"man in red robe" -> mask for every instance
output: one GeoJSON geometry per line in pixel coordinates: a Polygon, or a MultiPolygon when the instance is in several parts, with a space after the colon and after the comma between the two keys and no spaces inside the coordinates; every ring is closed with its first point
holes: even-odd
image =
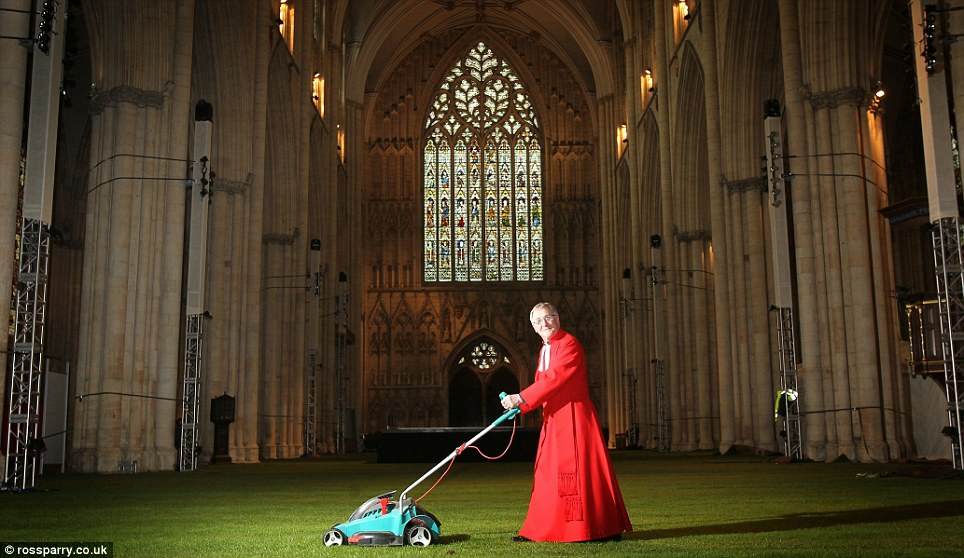
{"type": "Polygon", "coordinates": [[[530,321],[544,342],[534,383],[517,394],[507,395],[502,401],[504,409],[519,407],[524,414],[542,407],[543,421],[535,463],[534,482],[527,517],[514,541],[570,542],[600,540],[618,540],[623,531],[633,531],[602,435],[595,407],[590,399],[584,351],[576,337],[561,329],[558,313],[550,303],[538,303],[530,313],[530,321]]]}

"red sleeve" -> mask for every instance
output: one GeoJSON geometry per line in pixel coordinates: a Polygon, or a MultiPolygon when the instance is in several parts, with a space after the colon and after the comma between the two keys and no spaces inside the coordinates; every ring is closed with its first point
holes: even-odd
{"type": "Polygon", "coordinates": [[[551,341],[550,367],[541,374],[538,380],[520,392],[525,402],[521,407],[524,413],[541,407],[558,392],[563,390],[567,384],[585,370],[585,357],[581,346],[576,338],[567,332],[563,332],[551,341]]]}

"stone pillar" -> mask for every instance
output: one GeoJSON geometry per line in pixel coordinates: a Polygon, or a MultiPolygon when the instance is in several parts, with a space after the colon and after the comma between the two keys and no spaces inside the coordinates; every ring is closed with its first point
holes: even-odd
{"type": "MultiPolygon", "coordinates": [[[[145,130],[170,97],[163,93],[140,90],[127,86],[100,93],[95,99],[94,118],[103,124],[97,128],[102,164],[92,172],[89,184],[87,238],[85,249],[83,300],[81,311],[82,328],[77,376],[78,395],[89,395],[74,407],[85,425],[74,437],[74,465],[83,471],[115,472],[120,459],[138,459],[141,470],[153,470],[158,465],[166,469],[174,464],[148,464],[152,457],[144,454],[140,442],[144,426],[133,413],[137,408],[156,411],[158,407],[173,407],[174,403],[151,398],[160,396],[145,376],[155,374],[145,369],[144,345],[138,334],[148,335],[146,306],[158,306],[166,285],[138,284],[142,274],[153,269],[153,262],[140,260],[162,247],[152,246],[155,241],[134,223],[144,224],[142,210],[153,215],[163,231],[163,217],[155,214],[164,209],[154,204],[150,194],[158,186],[150,181],[160,177],[144,175],[143,158],[156,154],[138,131],[145,130]],[[145,296],[153,300],[153,304],[146,304],[145,296]]],[[[177,351],[177,342],[166,350],[177,351]]]]}
{"type": "MultiPolygon", "coordinates": [[[[212,395],[228,392],[236,396],[236,416],[230,432],[230,455],[234,463],[258,462],[259,456],[259,432],[263,344],[262,332],[278,328],[276,324],[268,325],[262,314],[263,245],[266,126],[268,107],[268,71],[272,51],[280,37],[278,30],[264,15],[263,7],[250,2],[234,3],[202,2],[197,5],[197,25],[195,57],[196,95],[212,103],[215,113],[212,142],[211,169],[216,173],[210,210],[207,286],[207,305],[212,318],[205,325],[204,363],[206,373],[201,401],[207,405],[212,395]],[[225,52],[232,53],[235,72],[222,72],[225,52]]],[[[203,431],[204,458],[210,458],[212,430],[203,431]]]]}
{"type": "Polygon", "coordinates": [[[155,10],[178,23],[167,28],[142,23],[154,33],[134,36],[109,32],[145,18],[140,6],[90,5],[90,22],[104,21],[103,27],[91,27],[92,44],[102,47],[92,52],[96,93],[91,100],[92,122],[91,170],[88,185],[87,221],[76,388],[79,398],[76,407],[71,467],[83,471],[116,472],[122,461],[136,461],[139,471],[172,470],[176,458],[173,433],[178,406],[176,383],[179,362],[181,265],[171,266],[170,262],[182,262],[185,198],[184,179],[188,176],[187,137],[191,114],[189,106],[191,41],[193,34],[193,3],[166,2],[155,6],[155,10]],[[138,41],[150,42],[156,57],[150,65],[127,57],[141,52],[138,41]]]}
{"type": "MultiPolygon", "coordinates": [[[[618,287],[614,286],[621,276],[610,272],[615,269],[616,249],[620,244],[614,227],[617,220],[614,218],[617,194],[615,165],[617,158],[615,133],[617,120],[614,97],[609,96],[598,100],[599,125],[596,155],[598,162],[602,208],[601,221],[602,245],[610,248],[602,257],[603,270],[601,276],[607,278],[607,283],[603,285],[604,299],[615,299],[614,293],[618,287]]],[[[618,358],[619,337],[609,334],[604,337],[603,344],[604,365],[606,372],[604,397],[606,401],[599,402],[605,407],[599,411],[605,413],[604,423],[609,427],[609,446],[615,445],[615,434],[625,431],[626,420],[621,402],[625,384],[620,381],[622,377],[622,359],[618,358]]],[[[607,332],[620,331],[619,314],[610,312],[606,315],[603,330],[607,332]]]]}
{"type": "MultiPolygon", "coordinates": [[[[677,244],[674,240],[675,232],[673,183],[673,157],[670,115],[676,102],[670,85],[669,50],[673,37],[667,37],[667,23],[672,21],[672,6],[668,3],[657,3],[655,7],[656,53],[655,75],[657,81],[659,109],[656,113],[659,132],[659,160],[661,228],[659,232],[663,240],[661,257],[665,267],[669,269],[675,268],[677,244]]],[[[675,322],[667,319],[662,334],[663,343],[660,351],[663,356],[667,408],[669,417],[679,417],[678,393],[674,394],[673,383],[678,370],[678,337],[675,322]]],[[[667,317],[671,316],[676,303],[677,290],[665,285],[665,307],[667,317]]],[[[670,449],[676,449],[678,425],[670,421],[670,449]]]]}
{"type": "MultiPolygon", "coordinates": [[[[705,317],[713,320],[708,332],[707,348],[712,370],[707,370],[707,380],[712,379],[700,394],[702,416],[720,417],[720,413],[714,411],[709,399],[718,399],[718,393],[709,394],[708,387],[721,385],[721,375],[730,372],[732,351],[723,334],[731,328],[730,310],[726,303],[731,288],[729,274],[718,271],[725,269],[730,259],[726,234],[726,192],[717,183],[717,179],[723,176],[722,148],[724,133],[722,128],[719,65],[717,53],[717,5],[714,1],[701,4],[701,25],[704,31],[706,48],[704,54],[707,130],[707,169],[709,189],[710,242],[704,244],[700,269],[713,273],[711,281],[703,282],[707,286],[712,285],[712,296],[704,296],[707,306],[713,309],[705,317]]],[[[717,445],[721,428],[721,418],[700,420],[700,448],[708,448],[717,445]]]]}
{"type": "Polygon", "coordinates": [[[895,338],[896,314],[875,293],[887,293],[894,287],[890,263],[873,256],[889,234],[877,211],[877,194],[872,195],[866,190],[879,188],[867,163],[875,147],[865,141],[869,71],[861,61],[875,59],[877,29],[869,24],[882,7],[880,3],[859,4],[854,10],[812,2],[779,2],[787,104],[788,146],[783,152],[794,159],[792,188],[798,280],[800,334],[798,375],[803,423],[804,455],[817,459],[832,459],[841,454],[853,459],[888,460],[903,451],[884,429],[889,411],[885,409],[882,388],[897,379],[895,338]]]}

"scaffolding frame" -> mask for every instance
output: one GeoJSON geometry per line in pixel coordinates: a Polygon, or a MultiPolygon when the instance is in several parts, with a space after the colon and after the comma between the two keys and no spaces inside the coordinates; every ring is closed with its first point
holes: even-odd
{"type": "Polygon", "coordinates": [[[937,281],[940,330],[944,361],[945,388],[948,418],[948,425],[941,431],[950,439],[953,465],[956,470],[964,470],[964,456],[962,452],[962,402],[964,398],[964,343],[964,257],[962,253],[962,239],[964,232],[958,217],[947,217],[935,221],[932,236],[934,253],[935,273],[937,281]]]}
{"type": "MultiPolygon", "coordinates": [[[[51,10],[39,0],[31,2],[49,30],[41,30],[46,46],[41,44],[39,35],[34,41],[34,53],[30,66],[30,96],[26,118],[27,131],[23,175],[23,191],[18,252],[18,271],[16,288],[12,363],[9,378],[9,389],[6,458],[4,462],[3,488],[14,490],[33,489],[37,466],[45,447],[40,431],[42,412],[45,320],[46,314],[51,232],[48,225],[51,221],[64,46],[65,1],[54,2],[51,10]]],[[[33,25],[40,19],[33,17],[33,25]]]]}
{"type": "Polygon", "coordinates": [[[41,220],[24,217],[22,224],[19,252],[19,267],[17,287],[13,361],[8,409],[7,449],[3,484],[5,488],[18,491],[34,488],[36,465],[44,448],[40,430],[44,337],[47,296],[50,238],[49,231],[41,220]]]}
{"type": "Polygon", "coordinates": [[[316,430],[317,418],[316,392],[317,378],[316,372],[317,366],[317,351],[312,349],[308,351],[306,376],[305,407],[304,443],[305,447],[304,453],[309,456],[317,453],[317,434],[316,430]]]}
{"type": "Polygon", "coordinates": [[[637,405],[637,397],[636,392],[638,388],[638,383],[634,367],[627,367],[625,372],[627,396],[627,409],[628,423],[626,435],[626,443],[627,447],[634,447],[638,446],[639,440],[639,425],[637,405]]]}
{"type": "Polygon", "coordinates": [[[191,314],[186,317],[185,338],[185,353],[179,452],[179,471],[192,471],[196,469],[200,432],[200,384],[202,365],[201,357],[202,353],[203,327],[204,318],[203,314],[191,314]]]}
{"type": "Polygon", "coordinates": [[[665,364],[662,358],[662,348],[660,342],[660,322],[663,310],[660,286],[666,284],[662,267],[661,252],[661,238],[657,235],[652,235],[650,239],[652,264],[651,275],[651,291],[653,314],[653,333],[654,357],[652,361],[656,392],[657,429],[656,438],[657,451],[671,451],[671,435],[665,376],[665,364]]]}
{"type": "Polygon", "coordinates": [[[665,385],[665,369],[663,361],[658,358],[653,360],[656,383],[657,409],[657,450],[663,452],[670,451],[670,436],[671,436],[665,385]]]}
{"type": "Polygon", "coordinates": [[[789,240],[791,234],[788,215],[789,198],[788,193],[788,179],[790,175],[783,150],[784,138],[781,121],[782,117],[779,102],[773,98],[764,101],[764,131],[765,135],[767,183],[771,257],[771,274],[774,302],[770,309],[777,312],[777,325],[776,329],[780,387],[775,407],[775,421],[782,419],[782,431],[785,456],[791,460],[803,459],[803,438],[797,377],[795,341],[792,309],[794,304],[789,240]]]}
{"type": "Polygon", "coordinates": [[[187,252],[188,266],[185,281],[186,302],[185,311],[184,365],[182,383],[182,403],[178,463],[178,471],[192,471],[196,469],[200,443],[201,422],[200,417],[203,365],[203,345],[204,321],[212,316],[205,310],[206,298],[206,267],[208,228],[208,217],[215,173],[209,168],[213,122],[213,105],[201,99],[195,107],[194,151],[190,198],[190,232],[187,252]]]}
{"type": "Polygon", "coordinates": [[[779,308],[778,326],[777,330],[779,350],[781,389],[778,395],[778,400],[782,400],[784,410],[783,417],[783,430],[785,455],[792,460],[799,460],[803,459],[802,448],[802,442],[803,438],[797,377],[793,320],[792,311],[788,308],[779,308]]]}
{"type": "Polygon", "coordinates": [[[339,292],[338,297],[336,343],[335,351],[336,371],[335,383],[336,391],[336,428],[335,437],[336,453],[341,454],[346,453],[347,420],[347,400],[349,396],[349,379],[347,373],[347,353],[348,329],[347,325],[348,311],[348,300],[347,277],[343,272],[339,274],[339,292]]]}

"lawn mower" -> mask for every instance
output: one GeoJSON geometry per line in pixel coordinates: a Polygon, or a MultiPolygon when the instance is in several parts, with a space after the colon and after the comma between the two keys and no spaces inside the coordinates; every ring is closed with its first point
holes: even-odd
{"type": "MultiPolygon", "coordinates": [[[[508,410],[483,430],[454,450],[446,457],[404,490],[399,499],[395,500],[396,491],[390,491],[368,499],[351,514],[346,522],[334,525],[323,536],[325,546],[339,546],[344,544],[364,546],[399,546],[407,544],[414,546],[428,546],[439,540],[441,523],[437,517],[418,504],[447,474],[448,468],[429,490],[418,499],[412,500],[409,496],[409,492],[445,465],[450,467],[456,457],[499,424],[515,418],[521,411],[517,408],[508,410]]],[[[500,396],[500,400],[507,395],[503,392],[500,396]]],[[[505,455],[505,451],[501,456],[488,459],[497,459],[505,455]]]]}

